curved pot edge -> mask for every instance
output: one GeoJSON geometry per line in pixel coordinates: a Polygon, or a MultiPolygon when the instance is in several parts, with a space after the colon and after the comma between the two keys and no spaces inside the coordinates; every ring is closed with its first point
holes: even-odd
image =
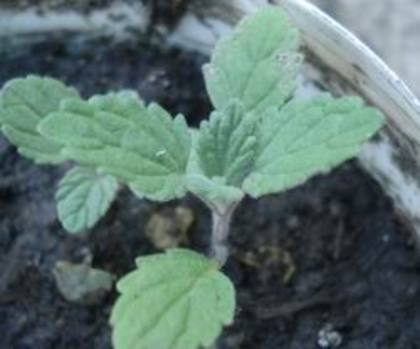
{"type": "Polygon", "coordinates": [[[315,75],[309,74],[311,79],[323,84],[340,93],[349,93],[356,92],[360,94],[371,103],[383,111],[387,118],[387,125],[379,137],[365,146],[359,157],[361,164],[381,185],[394,202],[396,208],[400,213],[407,226],[413,230],[420,244],[420,102],[408,87],[388,65],[366,45],[353,34],[314,5],[305,0],[277,0],[278,4],[284,8],[292,19],[303,32],[304,40],[310,52],[316,56],[321,62],[317,67],[315,75]],[[333,75],[338,75],[331,77],[331,72],[326,74],[321,71],[325,66],[334,71],[333,75]]]}

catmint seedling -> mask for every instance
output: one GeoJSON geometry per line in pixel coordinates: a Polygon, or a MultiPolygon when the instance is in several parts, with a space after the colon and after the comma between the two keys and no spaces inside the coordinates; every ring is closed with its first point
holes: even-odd
{"type": "Polygon", "coordinates": [[[156,104],[146,105],[134,91],[124,91],[82,99],[76,91],[53,79],[34,76],[12,80],[3,87],[0,100],[0,117],[3,133],[17,147],[20,154],[40,164],[59,164],[69,160],[77,164],[59,183],[57,194],[58,216],[64,227],[71,233],[77,233],[92,227],[107,211],[121,185],[128,186],[138,197],[162,202],[183,197],[188,191],[200,198],[211,209],[213,221],[210,249],[208,257],[184,249],[169,250],[165,253],[139,258],[136,262],[137,269],[122,278],[116,286],[120,295],[112,312],[113,344],[116,349],[194,349],[210,346],[220,334],[223,326],[231,323],[234,317],[235,295],[232,283],[219,271],[229,257],[228,234],[233,212],[245,195],[257,198],[267,194],[279,193],[302,183],[312,175],[327,171],[358,153],[361,147],[382,125],[384,119],[377,110],[365,106],[360,99],[354,97],[335,99],[326,94],[308,102],[293,99],[303,58],[299,51],[299,33],[279,8],[267,7],[241,22],[233,33],[219,41],[209,63],[204,68],[206,87],[215,110],[198,130],[189,129],[183,115],[172,118],[166,110],[156,104]]]}

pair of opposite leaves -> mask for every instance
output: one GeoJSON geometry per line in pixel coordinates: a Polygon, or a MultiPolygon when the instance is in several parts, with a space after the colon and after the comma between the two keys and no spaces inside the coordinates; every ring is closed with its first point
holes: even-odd
{"type": "Polygon", "coordinates": [[[114,178],[128,185],[140,196],[163,201],[183,196],[189,188],[210,205],[216,206],[239,200],[245,193],[255,197],[289,188],[305,180],[308,176],[331,167],[354,155],[359,149],[361,144],[377,130],[381,123],[381,118],[375,110],[364,107],[358,99],[350,98],[337,100],[327,97],[307,102],[292,101],[285,104],[294,91],[301,58],[297,52],[299,35],[279,11],[269,8],[242,22],[233,35],[220,41],[216,48],[211,61],[204,69],[207,88],[216,110],[202,125],[194,143],[182,115],[172,120],[166,111],[154,104],[146,108],[135,93],[125,92],[94,97],[87,101],[81,100],[76,91],[52,79],[32,77],[14,80],[4,87],[1,97],[1,122],[4,133],[19,149],[20,153],[41,163],[56,163],[73,159],[84,167],[75,169],[64,178],[57,195],[60,220],[69,231],[76,232],[91,227],[105,212],[115,196],[118,187],[114,178]]]}
{"type": "MultiPolygon", "coordinates": [[[[0,99],[0,119],[5,136],[18,147],[20,153],[40,163],[58,163],[71,159],[81,165],[69,172],[61,182],[57,193],[59,217],[68,230],[75,232],[91,227],[106,212],[118,189],[118,182],[126,184],[139,196],[162,201],[183,196],[189,189],[213,209],[220,210],[240,200],[245,193],[255,197],[284,190],[300,183],[313,174],[327,170],[356,154],[365,140],[374,134],[382,124],[382,117],[375,109],[365,107],[358,98],[333,99],[327,95],[312,101],[288,101],[295,89],[302,58],[298,52],[299,34],[280,10],[269,7],[242,21],[233,34],[217,43],[211,62],[204,68],[206,85],[215,109],[208,121],[204,121],[198,131],[190,131],[182,115],[172,119],[168,113],[156,104],[145,106],[134,92],[123,92],[94,97],[84,102],[76,91],[53,79],[34,77],[13,80],[3,88],[0,99]]],[[[114,344],[117,349],[139,348],[180,349],[194,349],[211,344],[221,331],[222,325],[232,322],[235,302],[233,288],[228,279],[220,273],[214,263],[192,252],[176,250],[163,255],[141,258],[141,268],[129,274],[119,282],[118,288],[122,295],[115,306],[111,321],[114,327],[114,344]]]]}

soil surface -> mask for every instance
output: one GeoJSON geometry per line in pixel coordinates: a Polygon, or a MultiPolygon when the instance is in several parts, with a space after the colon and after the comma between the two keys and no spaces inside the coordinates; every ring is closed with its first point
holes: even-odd
{"type": "MultiPolygon", "coordinates": [[[[281,195],[268,196],[260,200],[246,199],[238,210],[233,223],[231,236],[232,256],[224,269],[237,286],[238,308],[235,324],[225,330],[218,347],[228,349],[306,349],[335,347],[346,349],[420,349],[420,261],[409,235],[399,223],[390,202],[383,194],[377,184],[351,161],[329,174],[314,178],[304,185],[281,195]]],[[[208,211],[194,197],[161,205],[139,200],[127,190],[123,190],[107,215],[90,233],[80,236],[69,236],[57,222],[54,199],[55,185],[68,167],[37,166],[17,154],[14,148],[0,138],[0,334],[0,349],[29,349],[106,349],[111,347],[108,319],[116,293],[112,292],[100,304],[93,306],[76,305],[66,302],[58,292],[52,272],[55,262],[62,260],[79,262],[89,255],[93,255],[93,266],[121,276],[133,268],[135,256],[157,252],[143,231],[153,213],[183,205],[193,210],[195,222],[189,232],[190,246],[201,251],[206,251],[210,220],[208,211]]],[[[14,77],[32,73],[48,75],[62,79],[78,88],[84,96],[124,88],[137,89],[146,101],[156,100],[172,112],[185,114],[191,125],[196,125],[210,110],[200,70],[205,58],[175,50],[164,50],[135,42],[111,46],[105,41],[66,45],[58,41],[51,41],[0,57],[0,84],[14,77]]]]}
{"type": "Polygon", "coordinates": [[[104,7],[110,4],[113,0],[0,0],[0,5],[4,7],[17,8],[22,9],[26,9],[32,7],[36,7],[39,11],[60,9],[61,8],[72,8],[76,10],[87,11],[87,12],[92,9],[100,7],[104,7]]]}
{"type": "Polygon", "coordinates": [[[25,10],[29,8],[35,8],[39,13],[48,12],[46,11],[69,10],[85,13],[89,13],[94,10],[107,7],[118,2],[135,3],[141,1],[150,12],[151,21],[153,26],[158,25],[170,26],[175,25],[186,9],[191,1],[192,0],[0,0],[0,7],[22,10],[25,10]]]}

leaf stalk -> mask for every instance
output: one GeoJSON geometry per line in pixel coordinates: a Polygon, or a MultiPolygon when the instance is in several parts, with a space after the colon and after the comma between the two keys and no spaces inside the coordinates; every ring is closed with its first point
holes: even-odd
{"type": "Polygon", "coordinates": [[[222,266],[225,264],[229,256],[229,247],[228,238],[230,230],[230,226],[232,219],[233,214],[238,204],[237,202],[226,207],[222,210],[216,210],[212,209],[212,222],[211,245],[211,250],[210,255],[222,266]]]}

